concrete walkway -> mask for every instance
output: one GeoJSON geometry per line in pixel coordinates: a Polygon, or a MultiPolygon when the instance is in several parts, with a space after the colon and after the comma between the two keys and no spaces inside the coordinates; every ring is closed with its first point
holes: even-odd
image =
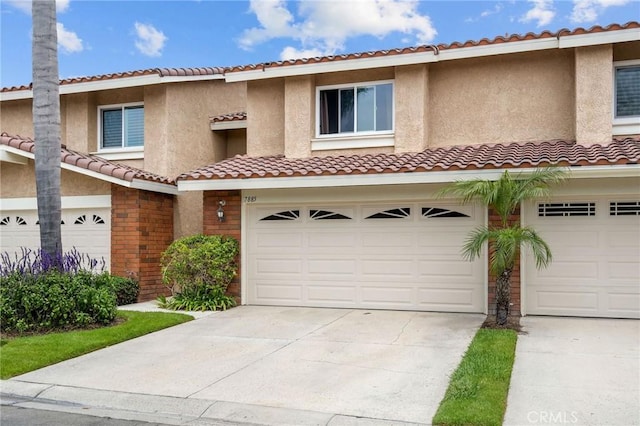
{"type": "Polygon", "coordinates": [[[80,412],[85,414],[172,424],[218,424],[222,422],[285,425],[354,425],[429,424],[447,388],[449,377],[484,319],[482,315],[328,309],[242,306],[225,312],[214,313],[189,322],[2,382],[3,402],[27,407],[80,412]]]}
{"type": "Polygon", "coordinates": [[[527,333],[519,336],[504,425],[559,424],[584,425],[614,425],[621,426],[640,425],[640,320],[624,320],[536,317],[525,317],[520,321],[527,333]]]}

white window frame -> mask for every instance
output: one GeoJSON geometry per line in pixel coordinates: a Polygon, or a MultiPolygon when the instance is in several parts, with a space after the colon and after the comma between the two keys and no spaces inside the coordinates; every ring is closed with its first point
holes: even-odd
{"type": "Polygon", "coordinates": [[[613,135],[623,135],[640,134],[640,115],[629,117],[616,117],[616,103],[617,99],[616,82],[616,69],[631,66],[640,66],[640,59],[634,60],[617,61],[613,62],[612,89],[613,94],[612,101],[613,132],[613,135]]]}
{"type": "MultiPolygon", "coordinates": [[[[382,80],[358,82],[344,84],[321,86],[316,86],[315,121],[315,137],[312,141],[312,150],[325,150],[355,148],[378,147],[394,146],[395,122],[395,105],[396,101],[395,90],[395,81],[391,79],[389,80],[382,80]],[[381,85],[383,84],[392,84],[391,126],[391,130],[375,131],[365,131],[346,133],[320,134],[320,92],[326,90],[342,89],[351,88],[356,89],[359,87],[381,85]]],[[[354,109],[354,120],[357,120],[357,103],[354,109]]]]}
{"type": "MultiPolygon", "coordinates": [[[[112,110],[120,108],[122,110],[128,107],[144,107],[144,102],[133,102],[131,103],[126,103],[106,105],[100,105],[97,109],[97,118],[98,122],[97,131],[97,141],[98,148],[96,152],[92,153],[100,156],[108,160],[139,159],[143,158],[145,140],[142,146],[104,148],[102,138],[102,128],[103,124],[102,119],[102,112],[105,110],[112,110]]],[[[124,126],[122,126],[122,139],[124,142],[124,126]]]]}

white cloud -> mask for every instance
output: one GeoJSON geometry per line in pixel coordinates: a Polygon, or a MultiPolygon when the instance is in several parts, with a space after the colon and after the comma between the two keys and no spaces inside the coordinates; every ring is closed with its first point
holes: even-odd
{"type": "Polygon", "coordinates": [[[572,22],[577,23],[593,22],[597,20],[600,14],[607,8],[613,6],[623,6],[630,2],[630,0],[574,0],[572,13],[570,18],[572,22]]]}
{"type": "Polygon", "coordinates": [[[286,46],[280,54],[280,59],[283,60],[302,58],[310,58],[322,56],[329,54],[322,50],[313,48],[309,49],[298,49],[291,46],[286,46]]]}
{"type": "MultiPolygon", "coordinates": [[[[32,0],[2,0],[7,3],[24,12],[24,13],[31,14],[32,6],[32,0]]],[[[70,0],[56,0],[56,9],[58,13],[66,12],[69,6],[70,0]]]]}
{"type": "Polygon", "coordinates": [[[520,18],[520,22],[524,22],[537,21],[537,26],[540,27],[547,25],[552,21],[556,13],[553,7],[553,0],[528,0],[528,2],[533,4],[533,6],[525,15],[520,18]]]}
{"type": "Polygon", "coordinates": [[[153,25],[136,22],[135,25],[135,29],[137,37],[135,44],[136,48],[143,54],[147,56],[156,57],[161,56],[165,44],[168,39],[163,32],[156,29],[153,25]]]}
{"type": "Polygon", "coordinates": [[[57,30],[58,46],[62,49],[63,53],[76,53],[80,52],[84,49],[82,40],[79,38],[75,32],[67,30],[62,23],[57,23],[57,30]]]}
{"type": "Polygon", "coordinates": [[[427,43],[433,40],[437,33],[429,17],[418,12],[418,0],[366,0],[293,2],[297,9],[295,16],[289,8],[286,0],[250,0],[250,11],[256,15],[261,26],[245,30],[239,41],[240,47],[249,50],[255,46],[275,38],[288,38],[300,43],[299,47],[288,46],[282,52],[280,56],[290,58],[294,55],[314,56],[334,54],[344,49],[346,39],[366,35],[382,38],[393,32],[398,32],[412,36],[419,43],[427,43]]]}
{"type": "Polygon", "coordinates": [[[496,3],[492,9],[486,9],[480,13],[480,15],[476,17],[467,17],[464,21],[470,23],[479,21],[481,19],[486,18],[492,15],[500,13],[503,9],[503,5],[500,3],[496,3]]]}

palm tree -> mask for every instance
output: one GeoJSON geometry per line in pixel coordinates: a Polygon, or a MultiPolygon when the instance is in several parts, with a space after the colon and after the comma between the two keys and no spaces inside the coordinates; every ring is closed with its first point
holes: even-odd
{"type": "Polygon", "coordinates": [[[56,9],[55,0],[40,0],[32,2],[33,35],[32,42],[33,98],[33,115],[35,146],[35,168],[38,212],[40,231],[41,249],[44,255],[55,262],[60,259],[62,249],[61,236],[60,153],[61,144],[60,127],[60,112],[57,44],[56,9]]]}
{"type": "Polygon", "coordinates": [[[461,198],[463,203],[479,202],[496,212],[500,219],[500,224],[492,227],[480,227],[471,232],[461,252],[466,260],[473,260],[480,256],[485,243],[489,244],[490,255],[489,259],[490,269],[496,277],[496,322],[500,325],[506,324],[509,315],[511,276],[518,255],[522,246],[530,246],[537,268],[544,268],[552,261],[551,249],[532,228],[522,226],[511,218],[524,200],[549,197],[551,186],[564,180],[568,176],[565,169],[549,167],[536,169],[531,175],[518,174],[514,175],[505,170],[497,181],[481,180],[458,181],[440,191],[441,196],[449,194],[461,198]]]}

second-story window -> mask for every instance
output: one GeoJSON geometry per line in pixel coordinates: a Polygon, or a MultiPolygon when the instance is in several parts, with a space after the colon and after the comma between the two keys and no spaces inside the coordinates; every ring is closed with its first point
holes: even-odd
{"type": "Polygon", "coordinates": [[[338,135],[343,136],[364,134],[389,133],[393,131],[393,115],[394,111],[393,90],[393,82],[387,81],[347,85],[319,87],[317,91],[318,101],[317,135],[321,136],[326,135],[338,135]]]}
{"type": "Polygon", "coordinates": [[[100,144],[100,149],[117,149],[143,147],[144,143],[144,106],[141,104],[127,104],[125,105],[118,105],[104,106],[99,108],[100,144]]]}
{"type": "Polygon", "coordinates": [[[614,115],[613,128],[614,135],[637,134],[640,130],[640,60],[632,60],[630,61],[622,61],[614,63],[614,94],[613,111],[614,115]]]}

